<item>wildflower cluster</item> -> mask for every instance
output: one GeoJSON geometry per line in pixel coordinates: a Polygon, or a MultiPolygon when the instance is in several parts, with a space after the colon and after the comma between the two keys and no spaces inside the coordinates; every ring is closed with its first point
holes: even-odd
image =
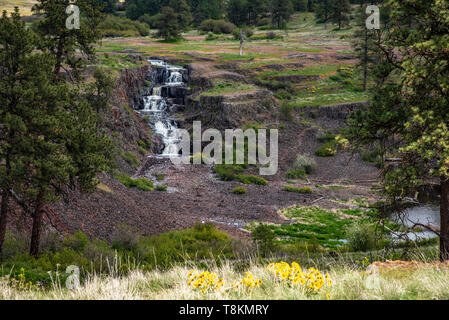
{"type": "Polygon", "coordinates": [[[350,65],[342,67],[341,66],[338,70],[338,73],[342,76],[346,78],[348,78],[352,77],[354,70],[354,66],[350,65]]]}
{"type": "Polygon", "coordinates": [[[240,286],[241,285],[248,288],[260,287],[261,283],[262,285],[262,280],[260,279],[255,279],[251,272],[246,272],[244,278],[239,282],[232,285],[235,288],[240,286]]]}
{"type": "Polygon", "coordinates": [[[207,271],[200,273],[195,273],[192,269],[188,275],[189,280],[188,285],[192,287],[201,291],[201,293],[205,293],[211,291],[216,291],[220,290],[224,283],[224,281],[222,278],[218,279],[216,273],[211,273],[207,271]]]}
{"type": "Polygon", "coordinates": [[[316,93],[317,89],[318,90],[316,86],[312,86],[306,89],[308,90],[312,93],[316,93]]]}
{"type": "Polygon", "coordinates": [[[327,285],[328,287],[332,287],[332,280],[330,279],[328,274],[324,275],[318,270],[314,268],[310,268],[303,271],[298,263],[294,262],[290,265],[287,263],[282,261],[278,263],[271,263],[266,267],[270,271],[280,280],[288,281],[292,285],[300,285],[314,293],[319,291],[322,287],[327,285]]]}
{"type": "Polygon", "coordinates": [[[20,290],[25,290],[38,289],[38,286],[34,284],[30,281],[27,281],[24,268],[22,267],[20,270],[19,274],[15,277],[8,277],[8,285],[12,287],[13,288],[20,290]]]}

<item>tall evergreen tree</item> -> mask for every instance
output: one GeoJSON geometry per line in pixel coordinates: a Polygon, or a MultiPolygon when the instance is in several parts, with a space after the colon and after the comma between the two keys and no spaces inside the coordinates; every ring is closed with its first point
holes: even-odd
{"type": "Polygon", "coordinates": [[[287,23],[290,19],[293,9],[292,7],[291,0],[273,0],[271,6],[272,20],[274,25],[275,24],[278,28],[282,28],[285,27],[287,23]]]}
{"type": "Polygon", "coordinates": [[[368,73],[372,74],[374,69],[379,61],[379,57],[378,46],[375,45],[382,41],[380,30],[369,30],[366,26],[366,21],[368,17],[366,13],[366,5],[365,5],[357,11],[356,25],[354,29],[354,36],[353,47],[360,60],[359,67],[361,67],[363,71],[363,91],[366,91],[367,87],[368,73]]]}
{"type": "Polygon", "coordinates": [[[248,4],[250,3],[245,0],[230,0],[228,3],[227,10],[227,14],[229,21],[233,23],[237,26],[248,25],[249,23],[249,19],[248,4]]]}
{"type": "Polygon", "coordinates": [[[169,7],[170,7],[177,13],[178,19],[177,18],[180,28],[180,29],[184,31],[188,29],[193,20],[191,9],[186,0],[170,0],[169,3],[169,7]]]}
{"type": "Polygon", "coordinates": [[[449,104],[449,65],[446,60],[449,47],[449,0],[389,0],[388,5],[391,9],[391,20],[395,25],[383,38],[381,49],[383,62],[379,66],[379,79],[375,94],[377,98],[367,111],[358,113],[352,120],[353,138],[360,132],[365,137],[375,139],[381,134],[388,134],[400,142],[398,150],[402,160],[398,167],[392,167],[384,172],[384,190],[393,197],[409,196],[419,186],[430,180],[438,181],[440,188],[440,257],[442,261],[449,260],[449,146],[447,142],[449,138],[449,114],[446,109],[449,104]]]}
{"type": "Polygon", "coordinates": [[[181,28],[178,21],[178,16],[172,8],[168,7],[163,7],[161,14],[157,22],[158,30],[158,36],[163,38],[166,40],[178,40],[181,36],[181,28]]]}
{"type": "Polygon", "coordinates": [[[351,6],[349,2],[349,0],[330,0],[330,21],[334,22],[338,24],[338,29],[340,30],[341,29],[343,25],[347,24],[349,21],[349,15],[351,11],[351,6]]]}
{"type": "Polygon", "coordinates": [[[47,50],[54,55],[55,59],[54,74],[59,75],[63,68],[75,78],[79,76],[79,70],[83,67],[85,60],[79,53],[86,56],[91,60],[95,59],[94,50],[94,43],[101,35],[96,26],[101,22],[102,16],[99,3],[95,0],[78,0],[76,3],[82,15],[82,17],[79,30],[75,29],[71,30],[65,27],[65,23],[68,16],[65,11],[71,0],[38,0],[38,2],[33,8],[34,13],[44,14],[44,18],[38,22],[37,31],[41,40],[39,46],[42,50],[47,50]],[[65,64],[70,68],[64,68],[65,64]]]}
{"type": "Polygon", "coordinates": [[[54,71],[56,59],[52,52],[35,50],[38,39],[31,30],[26,28],[17,10],[10,19],[4,12],[0,20],[0,90],[0,125],[1,134],[0,143],[0,186],[2,193],[2,199],[0,219],[0,248],[3,243],[8,213],[10,209],[10,199],[14,198],[33,218],[32,234],[30,244],[30,254],[38,257],[42,222],[47,203],[57,200],[65,188],[72,186],[78,187],[83,191],[91,191],[98,183],[94,177],[110,165],[112,147],[111,141],[106,134],[100,132],[98,115],[94,109],[105,108],[104,94],[111,92],[104,87],[111,83],[96,73],[97,84],[88,88],[74,88],[58,78],[54,71]],[[92,95],[104,95],[92,100],[92,95]]]}

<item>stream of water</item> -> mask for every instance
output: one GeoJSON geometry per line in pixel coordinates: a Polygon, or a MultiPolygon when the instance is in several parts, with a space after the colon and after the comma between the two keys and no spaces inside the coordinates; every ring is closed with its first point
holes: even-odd
{"type": "Polygon", "coordinates": [[[178,144],[180,140],[180,136],[177,122],[172,119],[170,120],[167,100],[169,96],[164,96],[164,92],[168,91],[163,88],[169,87],[184,86],[182,71],[186,71],[182,67],[169,65],[165,61],[159,60],[148,60],[149,63],[156,66],[164,68],[161,81],[151,89],[151,95],[145,96],[143,97],[144,103],[144,109],[140,111],[141,114],[149,116],[149,124],[155,134],[160,135],[164,144],[164,148],[162,152],[159,156],[164,157],[174,157],[178,156],[178,144]]]}
{"type": "MultiPolygon", "coordinates": [[[[411,227],[417,223],[425,225],[439,228],[440,224],[440,218],[439,205],[425,204],[424,205],[420,205],[406,209],[400,212],[393,213],[392,218],[408,227],[411,227]]],[[[409,239],[414,240],[435,238],[436,234],[430,231],[421,231],[417,232],[409,232],[407,235],[409,239]]]]}

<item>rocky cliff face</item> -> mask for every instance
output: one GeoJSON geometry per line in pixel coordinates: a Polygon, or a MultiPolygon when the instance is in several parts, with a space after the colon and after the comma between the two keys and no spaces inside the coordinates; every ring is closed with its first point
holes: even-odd
{"type": "MultiPolygon", "coordinates": [[[[117,79],[111,103],[113,107],[104,115],[105,123],[105,127],[117,143],[122,152],[129,152],[133,154],[140,160],[144,159],[144,155],[139,147],[143,143],[149,146],[151,141],[151,147],[147,152],[157,153],[161,143],[157,136],[153,137],[152,132],[141,116],[140,116],[133,110],[141,104],[141,97],[145,94],[145,90],[148,90],[146,85],[148,78],[152,73],[149,72],[149,66],[145,66],[137,68],[122,70],[120,75],[117,79]]],[[[120,156],[117,159],[119,170],[132,175],[135,171],[135,167],[120,156]]]]}
{"type": "Polygon", "coordinates": [[[201,65],[192,64],[188,66],[190,77],[189,81],[190,87],[189,91],[187,92],[186,103],[189,113],[186,117],[186,124],[194,120],[200,120],[204,126],[203,128],[211,127],[219,129],[237,128],[240,127],[248,121],[257,122],[263,122],[273,116],[273,108],[276,104],[271,92],[265,89],[260,89],[256,88],[253,90],[211,95],[204,92],[214,87],[214,80],[225,81],[234,81],[244,83],[248,82],[244,76],[236,73],[225,71],[212,71],[201,65]]]}

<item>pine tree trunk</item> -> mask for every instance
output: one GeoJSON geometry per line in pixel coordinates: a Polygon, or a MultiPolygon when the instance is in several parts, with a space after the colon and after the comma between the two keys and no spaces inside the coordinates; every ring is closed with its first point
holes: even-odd
{"type": "Polygon", "coordinates": [[[40,194],[37,198],[37,203],[33,218],[33,222],[31,239],[30,246],[30,255],[34,256],[36,258],[40,257],[39,256],[40,242],[42,222],[43,218],[44,208],[44,203],[42,198],[42,194],[40,194]]]}
{"type": "Polygon", "coordinates": [[[449,179],[441,177],[440,182],[440,189],[441,187],[440,194],[440,261],[445,261],[449,260],[449,227],[448,222],[449,210],[448,212],[449,206],[448,198],[449,194],[449,179]]]}
{"type": "Polygon", "coordinates": [[[3,253],[3,246],[5,238],[6,232],[6,228],[7,224],[9,207],[8,208],[9,196],[9,192],[5,189],[2,193],[2,200],[0,210],[0,262],[2,261],[3,253]]]}
{"type": "Polygon", "coordinates": [[[365,35],[364,54],[364,78],[363,87],[363,91],[366,91],[367,85],[367,75],[368,51],[368,32],[366,28],[365,30],[365,35]]]}

